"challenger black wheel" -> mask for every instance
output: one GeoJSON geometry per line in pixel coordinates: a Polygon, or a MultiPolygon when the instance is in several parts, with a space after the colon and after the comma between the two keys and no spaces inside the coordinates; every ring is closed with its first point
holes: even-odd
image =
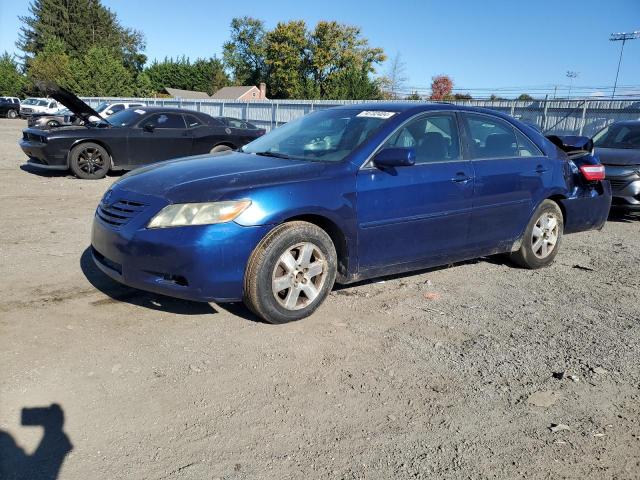
{"type": "Polygon", "coordinates": [[[12,119],[14,119],[18,117],[18,114],[16,110],[11,109],[7,111],[7,118],[12,119]]]}
{"type": "Polygon", "coordinates": [[[55,121],[56,120],[52,120],[48,122],[47,123],[47,127],[51,128],[55,128],[60,126],[59,122],[55,121]]]}
{"type": "Polygon", "coordinates": [[[270,323],[279,324],[302,319],[312,314],[326,298],[333,286],[337,270],[337,256],[332,240],[326,232],[315,225],[306,222],[296,221],[283,224],[273,229],[260,243],[251,255],[245,272],[244,287],[244,302],[255,314],[270,323]]]}
{"type": "Polygon", "coordinates": [[[78,178],[85,179],[98,179],[103,178],[110,169],[111,161],[109,154],[103,147],[95,143],[87,142],[76,146],[71,150],[70,157],[70,167],[72,171],[78,178]]]}
{"type": "Polygon", "coordinates": [[[513,261],[517,264],[523,267],[533,269],[541,268],[550,265],[554,260],[558,252],[562,237],[563,231],[563,216],[558,204],[550,200],[544,200],[534,213],[525,231],[520,249],[510,255],[513,261]]]}

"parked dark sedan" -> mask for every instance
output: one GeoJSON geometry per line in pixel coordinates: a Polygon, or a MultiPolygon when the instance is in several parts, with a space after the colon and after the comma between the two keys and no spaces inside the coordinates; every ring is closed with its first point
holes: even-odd
{"type": "Polygon", "coordinates": [[[11,119],[16,119],[19,115],[20,108],[20,104],[16,101],[17,99],[13,100],[8,98],[2,98],[0,101],[0,116],[4,116],[11,119]]]}
{"type": "Polygon", "coordinates": [[[612,207],[617,209],[631,211],[640,211],[640,120],[616,122],[606,127],[595,135],[593,140],[597,155],[606,167],[606,177],[611,183],[613,198],[612,207]]]}
{"type": "Polygon", "coordinates": [[[61,126],[80,125],[84,123],[80,118],[68,109],[64,109],[54,114],[33,114],[27,118],[27,124],[29,128],[49,129],[56,128],[61,126]]]}
{"type": "Polygon", "coordinates": [[[482,109],[445,104],[429,105],[380,103],[353,105],[319,111],[297,119],[244,146],[239,152],[229,152],[214,159],[204,155],[145,167],[125,175],[106,192],[95,213],[92,232],[92,253],[97,266],[116,280],[133,287],[191,300],[225,302],[243,300],[261,318],[277,324],[307,317],[323,302],[336,281],[347,283],[493,254],[509,253],[515,262],[527,268],[542,268],[553,262],[564,234],[603,227],[611,202],[609,182],[604,181],[604,168],[591,153],[592,143],[584,137],[546,139],[537,131],[505,115],[482,109]]]}
{"type": "Polygon", "coordinates": [[[130,170],[145,164],[187,156],[236,149],[264,134],[264,130],[230,127],[225,122],[200,112],[178,109],[155,107],[129,108],[102,120],[99,114],[72,93],[60,88],[49,95],[66,106],[83,121],[85,125],[64,127],[48,130],[29,128],[24,130],[20,146],[29,158],[29,163],[42,168],[62,170],[70,169],[77,177],[85,179],[96,179],[104,177],[109,170],[130,170]]]}

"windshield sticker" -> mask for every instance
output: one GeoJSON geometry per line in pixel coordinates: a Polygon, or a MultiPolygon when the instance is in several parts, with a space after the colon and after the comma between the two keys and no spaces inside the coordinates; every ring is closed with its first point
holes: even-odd
{"type": "Polygon", "coordinates": [[[141,115],[146,113],[146,111],[138,109],[137,109],[135,110],[134,111],[134,112],[141,115]]]}
{"type": "Polygon", "coordinates": [[[363,111],[358,114],[357,113],[357,117],[361,117],[376,118],[387,119],[391,117],[396,114],[396,112],[382,111],[363,111]]]}

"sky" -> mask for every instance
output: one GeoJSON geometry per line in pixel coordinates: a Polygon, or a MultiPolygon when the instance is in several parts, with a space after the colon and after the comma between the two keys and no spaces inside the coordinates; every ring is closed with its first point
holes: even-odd
{"type": "MultiPolygon", "coordinates": [[[[174,0],[103,0],[104,4],[114,11],[123,25],[143,31],[147,42],[146,54],[151,59],[185,55],[191,58],[221,56],[222,46],[229,36],[231,18],[247,15],[262,19],[270,29],[283,20],[304,19],[311,28],[320,20],[333,20],[358,26],[372,46],[382,47],[390,59],[399,54],[406,67],[406,91],[417,89],[427,92],[433,75],[446,74],[453,78],[455,89],[479,96],[494,92],[508,97],[524,92],[535,94],[552,93],[558,85],[558,96],[567,95],[568,86],[573,83],[573,95],[605,93],[614,82],[622,42],[609,42],[610,33],[640,31],[640,0],[550,0],[528,1],[506,0],[449,0],[445,2],[426,0],[375,0],[359,1],[337,0],[308,1],[302,0],[236,1],[174,0]],[[566,76],[567,71],[577,72],[578,76],[571,82],[566,76]]],[[[29,0],[0,0],[0,51],[18,52],[15,46],[19,24],[17,16],[27,14],[29,0]]],[[[626,42],[618,84],[628,92],[640,95],[640,39],[626,42]]],[[[378,67],[378,74],[385,74],[388,65],[378,67]]]]}

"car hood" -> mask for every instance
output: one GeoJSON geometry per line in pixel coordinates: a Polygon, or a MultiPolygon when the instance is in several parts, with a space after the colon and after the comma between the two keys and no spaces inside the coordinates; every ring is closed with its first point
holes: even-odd
{"type": "Polygon", "coordinates": [[[326,163],[273,158],[237,152],[227,152],[219,154],[210,154],[167,161],[146,166],[132,171],[116,183],[115,187],[145,195],[161,196],[173,203],[215,201],[221,199],[227,193],[270,185],[313,180],[321,176],[326,168],[326,163]]]}
{"type": "Polygon", "coordinates": [[[47,89],[47,94],[62,104],[79,117],[86,122],[90,122],[95,120],[95,118],[100,118],[100,116],[97,112],[71,92],[61,87],[51,87],[47,89]],[[93,119],[90,117],[96,117],[93,119]]]}
{"type": "Polygon", "coordinates": [[[640,165],[640,149],[624,149],[608,148],[596,147],[595,152],[602,164],[607,165],[625,166],[636,165],[640,165]]]}

